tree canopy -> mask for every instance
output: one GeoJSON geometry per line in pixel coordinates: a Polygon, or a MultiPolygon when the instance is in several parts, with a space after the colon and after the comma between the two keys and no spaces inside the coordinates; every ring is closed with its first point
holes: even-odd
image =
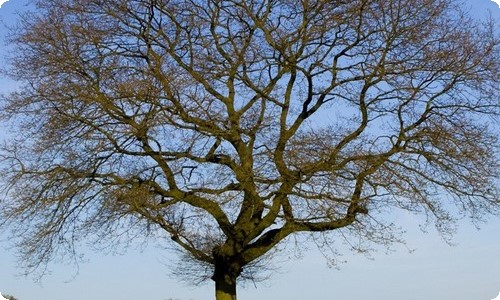
{"type": "Polygon", "coordinates": [[[105,246],[165,236],[208,272],[204,274],[216,282],[216,299],[236,299],[236,279],[254,276],[255,265],[289,236],[300,233],[327,234],[342,232],[344,238],[386,244],[400,239],[383,215],[398,208],[427,216],[443,234],[449,231],[455,218],[465,216],[475,219],[499,212],[498,181],[499,169],[498,153],[499,73],[499,35],[492,20],[480,24],[470,19],[454,0],[266,0],[235,1],[225,0],[53,0],[39,2],[37,11],[24,17],[12,38],[15,48],[9,74],[24,85],[16,92],[3,97],[1,117],[14,131],[0,153],[5,194],[0,205],[3,223],[14,230],[27,270],[35,271],[60,254],[75,255],[75,244],[85,240],[105,246]]]}

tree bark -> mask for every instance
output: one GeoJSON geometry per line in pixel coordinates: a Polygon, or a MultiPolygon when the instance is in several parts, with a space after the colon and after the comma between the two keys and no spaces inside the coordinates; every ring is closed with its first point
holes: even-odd
{"type": "Polygon", "coordinates": [[[216,260],[214,272],[212,279],[215,283],[215,292],[216,300],[237,300],[236,291],[237,279],[241,272],[241,266],[233,261],[227,260],[219,256],[216,260]]]}
{"type": "Polygon", "coordinates": [[[214,278],[215,284],[215,296],[216,300],[235,300],[237,299],[236,294],[236,278],[231,278],[231,276],[227,275],[228,276],[224,276],[221,278],[214,278]]]}

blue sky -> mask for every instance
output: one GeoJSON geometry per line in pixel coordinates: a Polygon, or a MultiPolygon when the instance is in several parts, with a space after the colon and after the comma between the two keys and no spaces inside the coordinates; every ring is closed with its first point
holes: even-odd
{"type": "MultiPolygon", "coordinates": [[[[304,245],[299,259],[291,253],[285,252],[276,258],[276,265],[282,266],[265,282],[257,284],[257,288],[251,283],[239,289],[239,300],[273,299],[302,300],[312,299],[319,300],[346,299],[351,300],[381,299],[388,300],[492,300],[500,291],[500,218],[492,218],[477,231],[470,223],[464,220],[453,240],[454,246],[448,246],[431,228],[427,234],[418,229],[419,218],[402,214],[394,216],[407,231],[407,246],[396,247],[396,251],[386,254],[384,250],[373,253],[370,258],[345,251],[340,259],[348,261],[336,269],[328,268],[325,258],[316,250],[314,245],[304,245]],[[416,250],[410,253],[409,249],[416,250]]],[[[23,270],[16,268],[15,249],[11,248],[5,234],[0,234],[0,292],[13,295],[22,300],[137,300],[164,300],[170,298],[182,300],[212,300],[213,288],[211,283],[197,287],[192,287],[171,277],[168,268],[178,258],[168,251],[149,245],[142,250],[131,248],[123,255],[116,256],[93,252],[85,253],[89,262],[80,265],[79,269],[55,263],[50,266],[51,274],[43,278],[41,283],[35,283],[31,277],[16,276],[23,270]]],[[[7,2],[0,0],[0,4],[5,2],[0,9],[0,24],[14,24],[16,18],[14,12],[24,10],[29,0],[11,0],[7,2]]],[[[489,10],[500,23],[500,7],[490,0],[464,0],[465,4],[471,7],[471,13],[476,16],[485,16],[489,10]]],[[[0,94],[13,89],[13,83],[0,77],[0,94]]],[[[5,62],[6,48],[2,40],[0,44],[0,64],[5,62]]],[[[0,39],[6,35],[5,27],[0,25],[0,39]]],[[[0,136],[7,133],[5,129],[0,128],[0,136]]]]}

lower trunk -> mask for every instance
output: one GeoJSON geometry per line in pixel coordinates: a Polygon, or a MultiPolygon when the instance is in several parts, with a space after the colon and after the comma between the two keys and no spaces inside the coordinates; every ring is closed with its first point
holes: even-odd
{"type": "Polygon", "coordinates": [[[220,259],[215,265],[214,273],[212,279],[215,283],[215,292],[216,300],[236,300],[236,287],[237,279],[241,272],[241,267],[236,263],[230,263],[226,260],[220,259]]]}
{"type": "Polygon", "coordinates": [[[230,278],[230,276],[226,275],[227,276],[222,276],[222,278],[214,278],[215,282],[215,287],[216,291],[215,292],[216,300],[235,300],[237,299],[236,294],[236,278],[230,278]]]}

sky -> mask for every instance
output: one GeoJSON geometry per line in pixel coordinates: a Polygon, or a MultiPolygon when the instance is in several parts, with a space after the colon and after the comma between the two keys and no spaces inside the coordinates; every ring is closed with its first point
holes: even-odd
{"type": "MultiPolygon", "coordinates": [[[[329,268],[323,255],[312,245],[301,245],[302,251],[297,254],[286,252],[277,257],[276,264],[280,266],[267,281],[255,285],[251,283],[240,289],[238,299],[243,300],[271,299],[302,300],[312,299],[319,300],[345,299],[352,300],[380,299],[389,300],[492,300],[500,293],[500,218],[492,217],[478,230],[466,220],[460,223],[459,229],[453,240],[454,246],[447,245],[440,236],[431,229],[426,234],[418,229],[420,218],[408,215],[400,214],[395,216],[399,224],[408,231],[406,237],[407,245],[395,247],[395,251],[387,253],[383,250],[373,253],[368,257],[351,253],[346,250],[340,260],[347,261],[337,268],[329,268]]],[[[167,270],[177,258],[170,252],[152,245],[137,249],[133,248],[121,255],[107,255],[90,251],[85,253],[88,261],[77,268],[55,263],[50,265],[51,274],[43,278],[41,282],[35,282],[33,278],[20,276],[23,270],[16,267],[15,249],[11,248],[6,234],[0,233],[0,293],[13,295],[20,300],[164,300],[168,299],[185,300],[213,300],[213,287],[211,283],[194,287],[173,278],[167,270]]],[[[17,18],[15,12],[25,10],[30,0],[0,0],[0,39],[4,38],[6,31],[4,25],[13,24],[17,18]]],[[[464,0],[474,16],[486,16],[489,10],[500,23],[500,8],[490,0],[464,0]]],[[[16,87],[13,82],[0,77],[0,95],[16,87]]],[[[0,63],[5,63],[6,47],[2,39],[0,43],[0,63]]],[[[6,134],[5,129],[0,128],[0,135],[6,134]]]]}

